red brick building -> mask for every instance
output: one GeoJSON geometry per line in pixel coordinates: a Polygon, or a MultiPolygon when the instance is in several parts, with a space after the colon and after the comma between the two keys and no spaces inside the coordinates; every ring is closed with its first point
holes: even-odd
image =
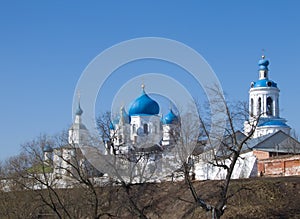
{"type": "Polygon", "coordinates": [[[259,176],[283,176],[300,175],[300,143],[289,135],[281,131],[256,139],[250,140],[249,145],[254,154],[257,159],[257,170],[259,176]]]}
{"type": "Polygon", "coordinates": [[[281,156],[269,158],[268,159],[258,160],[258,171],[261,176],[283,176],[300,175],[300,155],[288,155],[284,156],[281,156]]]}

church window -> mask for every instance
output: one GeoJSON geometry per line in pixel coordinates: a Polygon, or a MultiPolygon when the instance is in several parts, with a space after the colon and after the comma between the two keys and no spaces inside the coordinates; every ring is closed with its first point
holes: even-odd
{"type": "Polygon", "coordinates": [[[257,109],[258,113],[258,116],[260,116],[261,112],[261,99],[259,96],[258,101],[258,107],[257,105],[258,111],[257,109]]]}
{"type": "Polygon", "coordinates": [[[266,111],[267,115],[271,115],[269,116],[273,115],[273,101],[271,97],[268,97],[267,100],[267,113],[266,111]]]}
{"type": "Polygon", "coordinates": [[[144,124],[143,126],[144,132],[144,134],[148,134],[148,124],[144,124]]]}
{"type": "Polygon", "coordinates": [[[136,133],[136,125],[134,123],[132,126],[132,132],[135,133],[136,133]]]}
{"type": "Polygon", "coordinates": [[[250,103],[250,116],[253,116],[253,98],[251,98],[250,103]]]}
{"type": "Polygon", "coordinates": [[[268,81],[267,84],[270,88],[272,86],[272,82],[268,81]]]}
{"type": "Polygon", "coordinates": [[[134,136],[134,143],[137,143],[137,136],[134,136]]]}

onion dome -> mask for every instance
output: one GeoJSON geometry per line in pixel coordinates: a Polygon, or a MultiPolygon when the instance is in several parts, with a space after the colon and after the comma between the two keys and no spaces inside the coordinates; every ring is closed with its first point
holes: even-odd
{"type": "Polygon", "coordinates": [[[164,116],[162,120],[163,124],[172,124],[178,121],[178,117],[176,116],[172,110],[171,108],[169,112],[169,113],[164,116]]]}
{"type": "Polygon", "coordinates": [[[78,101],[78,106],[75,112],[75,118],[74,122],[70,128],[69,130],[77,130],[82,129],[87,130],[86,126],[81,122],[81,115],[83,114],[83,110],[82,110],[80,105],[80,101],[78,101]]]}
{"type": "Polygon", "coordinates": [[[120,118],[119,117],[115,118],[112,122],[111,120],[109,126],[110,130],[115,130],[117,124],[118,125],[120,121],[120,118]]]}
{"type": "Polygon", "coordinates": [[[143,89],[141,96],[134,100],[129,110],[129,116],[136,115],[154,115],[158,114],[160,109],[158,103],[152,99],[146,94],[144,89],[144,85],[142,85],[142,89],[143,89]]]}
{"type": "Polygon", "coordinates": [[[115,128],[113,122],[110,122],[109,129],[111,130],[115,130],[115,128]]]}
{"type": "Polygon", "coordinates": [[[265,60],[265,56],[263,54],[261,61],[260,59],[258,63],[259,67],[259,70],[268,70],[269,61],[266,59],[265,60]]]}
{"type": "Polygon", "coordinates": [[[78,105],[78,107],[76,111],[76,115],[77,115],[81,116],[83,112],[83,111],[80,106],[80,102],[78,105]]]}
{"type": "Polygon", "coordinates": [[[45,145],[43,149],[43,152],[53,152],[53,150],[51,146],[47,145],[45,145]]]}
{"type": "Polygon", "coordinates": [[[251,83],[251,88],[259,88],[270,87],[277,88],[277,83],[276,83],[273,81],[268,79],[268,69],[269,61],[264,57],[266,56],[262,55],[262,59],[258,61],[259,69],[259,74],[260,76],[258,81],[254,82],[251,83]]]}

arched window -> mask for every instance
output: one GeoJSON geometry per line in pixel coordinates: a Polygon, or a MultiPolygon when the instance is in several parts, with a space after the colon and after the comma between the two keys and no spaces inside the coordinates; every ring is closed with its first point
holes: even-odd
{"type": "Polygon", "coordinates": [[[261,99],[259,96],[258,101],[257,109],[258,115],[259,117],[261,113],[261,99]]]}
{"type": "Polygon", "coordinates": [[[267,115],[272,116],[273,114],[273,101],[271,97],[268,97],[267,100],[267,110],[266,111],[267,115]]]}
{"type": "Polygon", "coordinates": [[[144,124],[143,126],[144,132],[144,134],[148,134],[148,124],[144,124]]]}
{"type": "Polygon", "coordinates": [[[250,103],[250,116],[253,116],[253,98],[251,98],[250,103]]]}
{"type": "Polygon", "coordinates": [[[132,126],[132,132],[135,133],[136,133],[136,125],[134,123],[132,126]]]}

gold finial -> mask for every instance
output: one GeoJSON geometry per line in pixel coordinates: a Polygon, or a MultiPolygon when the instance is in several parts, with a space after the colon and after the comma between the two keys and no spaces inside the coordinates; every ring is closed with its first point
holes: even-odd
{"type": "Polygon", "coordinates": [[[141,87],[144,92],[145,88],[144,77],[142,75],[141,80],[141,87]]]}
{"type": "Polygon", "coordinates": [[[265,59],[265,51],[266,50],[262,49],[262,59],[265,59]]]}

